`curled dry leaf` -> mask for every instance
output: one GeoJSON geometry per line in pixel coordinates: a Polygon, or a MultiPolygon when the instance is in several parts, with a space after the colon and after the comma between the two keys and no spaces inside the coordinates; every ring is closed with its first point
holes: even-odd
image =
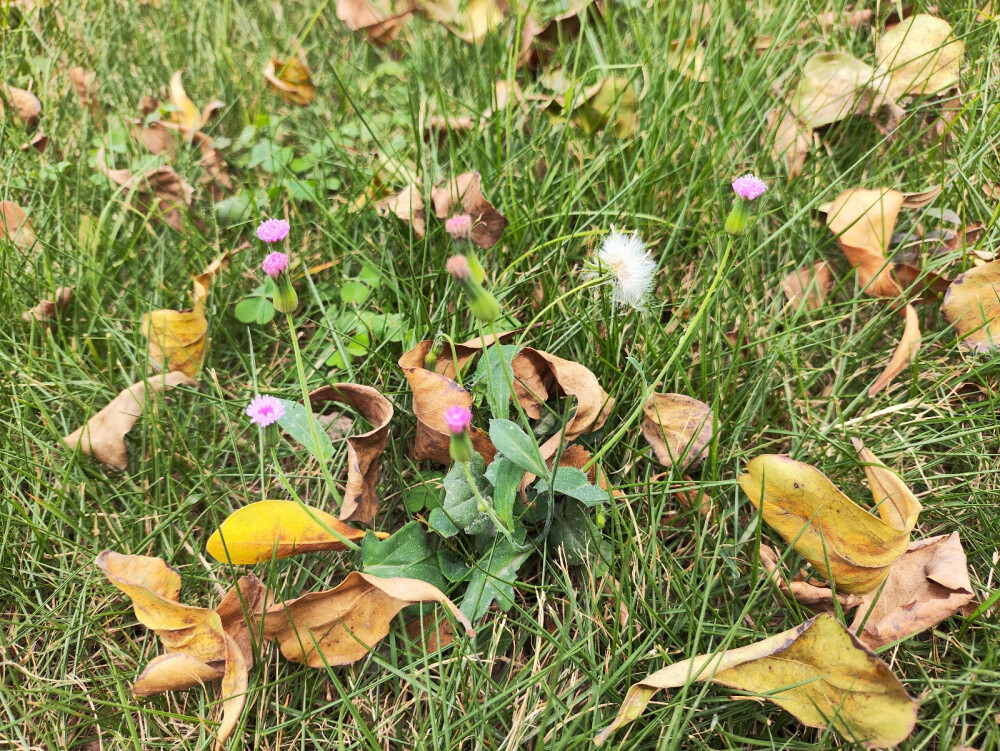
{"type": "Polygon", "coordinates": [[[416,185],[411,185],[397,194],[381,200],[375,204],[376,211],[382,216],[393,214],[405,223],[412,227],[414,235],[420,239],[426,236],[425,205],[419,189],[416,185]]]}
{"type": "Polygon", "coordinates": [[[100,120],[103,114],[97,95],[98,83],[95,72],[89,72],[79,66],[70,69],[68,75],[75,88],[81,107],[89,111],[94,120],[100,120]]]}
{"type": "Polygon", "coordinates": [[[931,627],[969,606],[975,599],[968,572],[966,556],[958,532],[949,534],[910,543],[907,550],[890,568],[885,584],[880,591],[873,591],[864,595],[856,613],[852,629],[856,631],[864,624],[858,638],[873,649],[907,637],[931,627]]]}
{"type": "Polygon", "coordinates": [[[710,407],[701,401],[681,394],[665,393],[653,393],[643,408],[642,433],[662,465],[669,468],[677,464],[681,469],[699,462],[707,456],[714,433],[714,416],[710,407]]]}
{"type": "Polygon", "coordinates": [[[487,249],[496,244],[508,224],[508,220],[483,197],[481,189],[482,176],[477,172],[468,172],[460,175],[442,186],[434,188],[431,197],[436,216],[441,219],[446,219],[457,213],[469,214],[473,222],[471,241],[481,248],[487,249]]]}
{"type": "Polygon", "coordinates": [[[561,40],[569,40],[574,38],[580,33],[582,18],[587,10],[594,5],[594,0],[570,0],[566,11],[551,18],[543,24],[530,14],[526,17],[522,34],[521,54],[518,65],[535,71],[547,63],[553,50],[561,40]]]}
{"type": "Polygon", "coordinates": [[[826,579],[835,583],[840,593],[863,594],[877,588],[885,578],[891,564],[905,552],[921,506],[906,484],[859,442],[854,441],[860,460],[865,463],[865,471],[879,516],[874,515],[849,499],[824,475],[813,467],[783,455],[762,455],[747,463],[747,472],[736,479],[755,507],[761,508],[763,519],[773,528],[826,579]]]}
{"type": "Polygon", "coordinates": [[[945,317],[955,328],[960,338],[961,346],[979,352],[988,352],[1000,346],[1000,261],[994,261],[971,269],[958,276],[947,289],[941,309],[945,317]]]}
{"type": "Polygon", "coordinates": [[[831,728],[848,740],[861,742],[870,747],[883,748],[894,746],[907,738],[915,726],[918,706],[886,664],[859,642],[830,614],[820,614],[799,626],[748,646],[700,656],[669,665],[631,687],[614,722],[596,737],[595,743],[600,746],[615,730],[637,718],[658,690],[682,687],[694,682],[711,681],[720,685],[756,694],[779,705],[808,727],[831,728]]]}
{"type": "Polygon", "coordinates": [[[169,100],[175,110],[172,114],[175,121],[186,135],[200,130],[210,120],[217,110],[226,105],[218,100],[213,101],[200,110],[190,99],[186,93],[181,80],[182,74],[179,70],[172,75],[169,87],[169,100]]]}
{"type": "Polygon", "coordinates": [[[143,556],[123,555],[106,550],[97,556],[96,563],[112,583],[132,600],[136,618],[159,636],[167,652],[151,661],[133,686],[133,695],[145,697],[171,690],[182,690],[222,678],[222,716],[216,739],[216,749],[222,749],[238,723],[245,701],[252,656],[250,634],[266,603],[266,592],[261,582],[254,576],[242,577],[216,610],[179,604],[180,576],[161,559],[143,556]]]}
{"type": "Polygon", "coordinates": [[[57,289],[53,300],[44,299],[33,308],[23,313],[22,318],[26,321],[32,321],[47,322],[55,319],[58,315],[70,302],[75,286],[61,287],[57,289]]]}
{"type": "Polygon", "coordinates": [[[15,203],[3,200],[0,204],[0,240],[8,240],[23,250],[30,248],[36,242],[36,236],[31,224],[23,210],[15,203]]]}
{"type": "Polygon", "coordinates": [[[381,578],[352,571],[340,585],[331,590],[312,593],[267,609],[264,614],[263,631],[266,637],[277,641],[284,656],[294,662],[303,662],[312,667],[347,665],[363,658],[373,646],[388,634],[391,621],[403,607],[422,602],[438,602],[445,606],[463,625],[468,636],[475,636],[470,622],[442,592],[432,585],[419,580],[402,578],[381,578]]]}
{"type": "Polygon", "coordinates": [[[310,72],[305,63],[296,58],[291,58],[286,61],[271,58],[263,72],[263,76],[270,86],[277,90],[286,102],[303,106],[308,106],[315,98],[316,88],[312,80],[310,72]]]}
{"type": "Polygon", "coordinates": [[[182,230],[182,221],[181,212],[184,207],[190,206],[194,195],[194,189],[173,168],[164,165],[148,171],[141,175],[135,175],[128,170],[108,168],[105,161],[105,154],[103,146],[98,152],[96,162],[98,170],[106,175],[133,197],[135,204],[142,213],[157,211],[156,217],[178,231],[182,230]]]}
{"type": "Polygon", "coordinates": [[[127,469],[128,454],[124,439],[142,413],[149,388],[156,392],[181,385],[197,387],[197,383],[184,373],[175,371],[136,383],[123,391],[105,407],[89,419],[86,424],[63,439],[69,448],[74,449],[79,446],[82,453],[93,456],[100,461],[120,469],[127,469]]]}
{"type": "Polygon", "coordinates": [[[39,122],[41,110],[41,104],[35,95],[29,91],[0,83],[0,118],[5,114],[5,103],[11,105],[16,116],[26,127],[35,127],[39,122]]]}
{"type": "Polygon", "coordinates": [[[834,602],[835,598],[843,610],[852,610],[862,603],[862,598],[853,594],[839,594],[835,596],[831,588],[801,572],[791,580],[785,580],[778,567],[779,557],[771,547],[763,544],[759,547],[760,561],[774,583],[785,594],[815,612],[831,612],[835,610],[834,602]]]}
{"type": "Polygon", "coordinates": [[[815,263],[810,267],[802,267],[784,277],[782,284],[784,293],[791,307],[798,308],[805,300],[809,309],[817,310],[822,307],[829,292],[833,285],[834,279],[829,266],[823,260],[815,263]]]}
{"type": "Polygon", "coordinates": [[[880,38],[876,50],[879,73],[888,81],[885,85],[889,96],[895,100],[908,95],[927,95],[939,93],[958,84],[960,80],[960,70],[965,52],[965,44],[953,35],[951,25],[942,19],[919,13],[889,27],[880,38]]]}
{"type": "Polygon", "coordinates": [[[337,0],[337,17],[344,22],[351,30],[364,32],[370,41],[380,46],[390,43],[399,33],[406,18],[413,10],[409,3],[384,2],[373,2],[369,0],[337,0]]]}
{"type": "Polygon", "coordinates": [[[217,560],[234,564],[253,564],[310,552],[347,549],[344,539],[354,542],[364,537],[364,531],[350,527],[326,512],[292,501],[266,500],[250,504],[231,514],[211,536],[206,546],[207,552],[217,560]]]}
{"type": "Polygon", "coordinates": [[[315,409],[328,402],[344,403],[356,408],[373,427],[369,432],[347,438],[348,448],[348,475],[340,516],[340,520],[368,524],[372,523],[378,507],[378,499],[375,493],[375,485],[381,465],[381,460],[388,438],[389,425],[394,413],[392,403],[373,387],[349,383],[339,383],[319,388],[309,394],[311,404],[315,409]]]}

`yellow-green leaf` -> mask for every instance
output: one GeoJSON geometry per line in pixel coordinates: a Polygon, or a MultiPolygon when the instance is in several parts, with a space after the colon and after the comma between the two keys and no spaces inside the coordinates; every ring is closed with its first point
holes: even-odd
{"type": "Polygon", "coordinates": [[[1000,261],[994,261],[981,266],[975,267],[957,277],[946,292],[941,310],[947,320],[955,326],[962,346],[975,351],[986,352],[1000,347],[1000,261]]]}
{"type": "Polygon", "coordinates": [[[965,51],[965,44],[953,35],[951,25],[942,19],[925,14],[916,14],[886,29],[879,41],[876,51],[879,70],[888,81],[887,88],[889,96],[894,100],[906,95],[928,95],[938,93],[958,84],[960,79],[960,70],[965,51]]]}

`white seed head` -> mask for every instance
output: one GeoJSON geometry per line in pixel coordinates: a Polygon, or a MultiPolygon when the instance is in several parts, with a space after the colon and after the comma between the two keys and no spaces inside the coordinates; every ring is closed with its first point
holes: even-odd
{"type": "Polygon", "coordinates": [[[646,299],[652,289],[654,276],[657,265],[637,232],[630,235],[619,232],[614,228],[606,238],[598,254],[599,263],[611,274],[614,299],[622,305],[642,310],[646,299]]]}

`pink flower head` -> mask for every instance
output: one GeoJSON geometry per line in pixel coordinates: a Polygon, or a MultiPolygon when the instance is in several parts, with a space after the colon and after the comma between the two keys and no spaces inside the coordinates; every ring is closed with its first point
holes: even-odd
{"type": "Polygon", "coordinates": [[[749,201],[753,201],[764,193],[767,189],[767,185],[752,173],[748,173],[738,178],[732,182],[733,189],[739,198],[749,201]]]}
{"type": "Polygon", "coordinates": [[[445,223],[445,229],[452,238],[456,240],[466,240],[470,238],[473,225],[471,216],[468,214],[458,214],[449,218],[445,223]]]}
{"type": "Polygon", "coordinates": [[[251,418],[251,422],[262,427],[266,427],[275,423],[285,415],[285,409],[279,400],[272,396],[266,395],[256,397],[251,401],[246,410],[246,414],[251,418]]]}
{"type": "Polygon", "coordinates": [[[450,432],[457,435],[462,433],[470,427],[472,420],[472,413],[468,408],[460,406],[451,406],[446,409],[443,414],[444,420],[450,432]]]}
{"type": "Polygon", "coordinates": [[[288,268],[288,255],[284,253],[275,251],[269,254],[264,260],[262,264],[262,268],[265,273],[272,278],[276,278],[288,268]]]}
{"type": "Polygon", "coordinates": [[[257,229],[257,235],[260,240],[266,243],[271,244],[279,242],[285,239],[289,233],[290,227],[289,222],[279,219],[268,219],[261,223],[257,229]]]}

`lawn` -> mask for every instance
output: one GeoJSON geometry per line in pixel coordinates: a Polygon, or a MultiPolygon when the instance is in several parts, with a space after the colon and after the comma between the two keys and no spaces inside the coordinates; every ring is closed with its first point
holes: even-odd
{"type": "MultiPolygon", "coordinates": [[[[381,46],[343,20],[350,2],[299,0],[269,3],[21,0],[0,3],[0,83],[35,95],[41,114],[29,118],[9,88],[0,88],[1,200],[17,205],[0,224],[0,306],[9,325],[0,332],[0,749],[211,749],[222,706],[218,683],[136,699],[130,686],[164,647],[95,562],[100,551],[160,557],[181,574],[181,603],[212,609],[240,576],[254,572],[278,603],[337,586],[351,571],[403,571],[435,583],[473,619],[474,637],[446,617],[455,641],[439,648],[434,624],[446,609],[426,602],[391,616],[388,635],[348,665],[299,665],[259,639],[230,749],[584,749],[612,722],[630,686],[668,664],[761,641],[804,623],[813,612],[777,586],[761,565],[761,542],[777,550],[783,574],[827,572],[768,522],[737,479],[755,457],[780,453],[814,467],[865,508],[872,508],[857,439],[910,487],[923,509],[902,542],[960,533],[973,599],[960,613],[874,650],[921,708],[903,749],[1000,749],[1000,609],[995,596],[1000,556],[1000,348],[972,348],[942,309],[942,292],[961,272],[988,267],[999,240],[1000,29],[990,9],[956,1],[905,9],[944,18],[965,46],[957,87],[914,94],[819,126],[798,173],[775,151],[769,111],[781,115],[814,55],[842,51],[871,67],[894,6],[875,3],[866,16],[842,2],[605,2],[565,21],[528,63],[521,47],[525,25],[567,14],[567,2],[516,3],[488,34],[470,43],[429,12],[408,14],[381,46]],[[474,425],[497,440],[490,416],[529,428],[528,466],[548,437],[560,458],[572,444],[586,450],[606,477],[606,500],[586,504],[542,486],[540,516],[515,496],[469,533],[442,533],[443,480],[470,488],[460,464],[413,448],[424,422],[404,355],[425,375],[461,351],[452,346],[496,331],[515,332],[454,377],[473,392],[474,425]],[[327,440],[285,424],[273,450],[244,411],[257,393],[301,403],[304,393],[338,382],[372,387],[394,407],[373,462],[375,520],[352,527],[419,536],[418,561],[379,568],[372,561],[393,549],[369,532],[360,550],[325,550],[243,566],[217,559],[207,542],[232,513],[262,499],[291,500],[336,515],[354,471],[346,436],[381,430],[356,407],[322,407],[327,440]],[[188,361],[196,379],[147,398],[125,438],[119,468],[63,441],[130,385],[160,379],[143,316],[191,309],[204,310],[206,348],[188,361]],[[924,194],[898,213],[886,255],[861,263],[844,253],[828,223],[830,203],[853,188],[924,194]],[[711,440],[671,462],[643,435],[640,410],[654,392],[680,394],[711,407],[711,440]],[[472,171],[507,226],[481,246],[451,238],[431,195],[452,179],[472,171]],[[595,258],[612,231],[638,235],[656,265],[651,291],[638,308],[620,303],[595,258]],[[595,387],[551,386],[538,416],[510,397],[519,346],[550,354],[576,379],[595,387]],[[478,316],[448,257],[475,250],[500,313],[493,323],[478,316]],[[299,304],[294,315],[274,314],[263,257],[283,249],[299,304]],[[308,66],[316,95],[307,106],[283,98],[263,74],[290,77],[296,57],[308,66]],[[825,297],[814,304],[789,294],[787,276],[822,262],[830,272],[825,297]],[[875,392],[906,327],[918,325],[920,345],[875,392]],[[752,172],[768,187],[755,201],[740,203],[731,182],[752,172]],[[289,221],[288,238],[269,247],[254,232],[269,217],[289,221]],[[508,586],[476,572],[508,544],[508,586]],[[913,314],[868,282],[882,272],[899,281],[913,314]],[[69,300],[44,321],[22,314],[71,285],[69,300]],[[411,185],[427,206],[413,214],[388,200],[411,185]],[[177,71],[193,110],[171,106],[171,79],[177,71]],[[734,203],[749,212],[737,235],[724,229],[734,203]],[[224,256],[199,298],[192,280],[224,256]],[[495,598],[471,602],[475,585],[495,598]],[[589,405],[601,419],[576,420],[589,405]]],[[[757,691],[682,680],[604,744],[637,750],[862,748],[862,735],[807,726],[757,691]]],[[[996,309],[1000,275],[979,301],[996,309]]],[[[853,617],[838,600],[833,617],[850,627],[853,617]]]]}

